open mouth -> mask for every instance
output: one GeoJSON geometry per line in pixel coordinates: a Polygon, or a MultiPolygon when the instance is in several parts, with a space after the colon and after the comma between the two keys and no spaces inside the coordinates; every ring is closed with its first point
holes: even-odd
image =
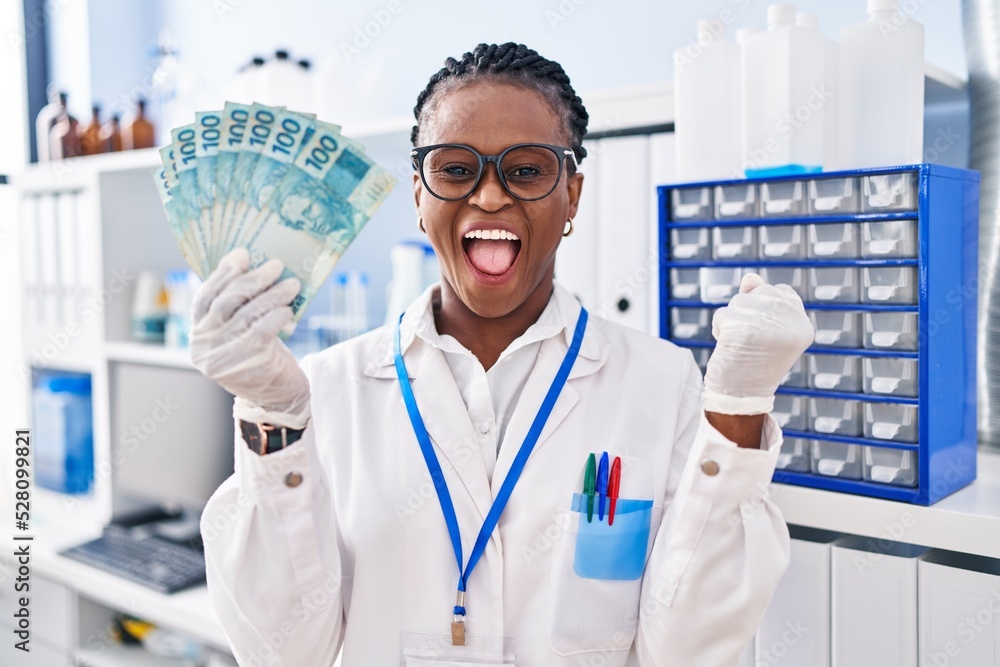
{"type": "Polygon", "coordinates": [[[488,276],[502,276],[508,273],[514,265],[521,249],[521,240],[514,234],[505,230],[492,229],[473,230],[465,234],[462,242],[465,253],[472,267],[477,271],[488,276]]]}

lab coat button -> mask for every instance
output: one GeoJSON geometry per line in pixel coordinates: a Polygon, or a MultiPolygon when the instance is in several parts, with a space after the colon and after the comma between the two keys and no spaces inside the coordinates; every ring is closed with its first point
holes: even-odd
{"type": "Polygon", "coordinates": [[[717,475],[719,471],[719,467],[718,463],[710,459],[706,459],[701,462],[701,468],[704,473],[709,476],[713,476],[717,475]]]}
{"type": "Polygon", "coordinates": [[[296,487],[300,485],[303,480],[303,476],[299,473],[294,471],[288,473],[285,477],[285,482],[286,486],[291,487],[296,487]]]}

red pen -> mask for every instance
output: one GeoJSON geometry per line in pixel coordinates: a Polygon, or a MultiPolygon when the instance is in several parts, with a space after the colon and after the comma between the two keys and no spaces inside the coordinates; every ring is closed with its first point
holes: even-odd
{"type": "Polygon", "coordinates": [[[610,470],[607,493],[609,501],[609,525],[613,525],[616,503],[619,496],[621,469],[621,461],[620,457],[615,457],[610,470]]]}

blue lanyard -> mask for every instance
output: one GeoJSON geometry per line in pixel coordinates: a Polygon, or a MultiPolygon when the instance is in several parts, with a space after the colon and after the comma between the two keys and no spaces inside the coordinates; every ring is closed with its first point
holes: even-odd
{"type": "Polygon", "coordinates": [[[417,406],[401,353],[400,334],[401,315],[395,329],[394,344],[394,361],[401,390],[411,423],[436,490],[453,547],[459,571],[458,591],[459,597],[453,613],[461,618],[465,616],[464,595],[469,577],[480,559],[543,428],[576,360],[582,341],[588,317],[587,311],[581,307],[572,341],[559,369],[496,497],[479,532],[467,565],[463,568],[463,559],[461,537],[456,514],[443,472],[417,406]]]}

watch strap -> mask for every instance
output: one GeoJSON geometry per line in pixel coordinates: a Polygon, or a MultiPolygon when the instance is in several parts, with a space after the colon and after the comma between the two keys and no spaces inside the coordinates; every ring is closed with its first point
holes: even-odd
{"type": "Polygon", "coordinates": [[[263,423],[250,422],[240,419],[240,427],[242,436],[248,447],[258,455],[264,455],[281,450],[299,440],[302,436],[304,429],[296,429],[263,423]]]}

